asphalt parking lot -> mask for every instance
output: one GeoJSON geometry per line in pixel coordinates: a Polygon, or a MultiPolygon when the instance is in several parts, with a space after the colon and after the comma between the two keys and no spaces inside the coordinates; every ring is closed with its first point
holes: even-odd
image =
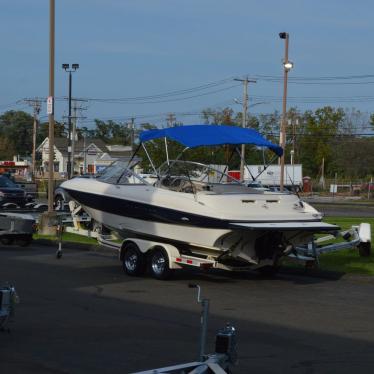
{"type": "Polygon", "coordinates": [[[333,373],[372,372],[374,368],[374,280],[362,277],[342,277],[338,274],[331,277],[311,277],[301,273],[283,272],[273,279],[261,278],[255,274],[205,273],[190,271],[179,272],[171,281],[157,281],[151,278],[132,278],[123,274],[119,261],[113,253],[80,249],[67,249],[60,261],[55,258],[56,246],[33,245],[27,248],[0,246],[0,284],[8,280],[16,286],[21,302],[17,307],[15,322],[11,326],[11,333],[0,332],[0,373],[127,373],[196,360],[198,348],[200,306],[196,302],[195,290],[186,287],[190,281],[202,286],[203,296],[210,299],[209,350],[213,349],[215,332],[229,320],[237,327],[239,362],[233,373],[333,373]]]}

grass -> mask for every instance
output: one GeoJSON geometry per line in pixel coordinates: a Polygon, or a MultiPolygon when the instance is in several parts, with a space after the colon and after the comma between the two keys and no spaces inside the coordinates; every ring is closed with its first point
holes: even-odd
{"type": "MultiPolygon", "coordinates": [[[[98,243],[96,239],[72,233],[64,233],[62,238],[63,242],[68,242],[77,243],[98,245],[98,243]]],[[[37,233],[33,235],[34,240],[40,239],[44,239],[54,241],[58,241],[58,237],[51,235],[45,235],[37,234],[37,233]]]]}

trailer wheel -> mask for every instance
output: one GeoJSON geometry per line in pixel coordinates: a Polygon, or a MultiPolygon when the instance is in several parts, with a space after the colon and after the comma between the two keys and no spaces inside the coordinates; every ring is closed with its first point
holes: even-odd
{"type": "Polygon", "coordinates": [[[142,254],[136,244],[132,243],[126,243],[123,249],[124,253],[123,258],[123,269],[128,275],[133,276],[138,276],[144,274],[146,267],[146,260],[144,254],[142,254]]]}
{"type": "Polygon", "coordinates": [[[16,239],[15,243],[18,245],[22,247],[26,247],[26,246],[30,245],[33,239],[32,235],[26,235],[21,237],[20,237],[16,239]]]}
{"type": "Polygon", "coordinates": [[[54,204],[56,212],[57,211],[62,211],[66,210],[65,204],[65,200],[64,200],[63,196],[59,195],[57,195],[54,200],[54,204]]]}
{"type": "Polygon", "coordinates": [[[0,237],[0,243],[4,245],[9,245],[13,244],[14,240],[14,238],[10,237],[0,237]]]}
{"type": "Polygon", "coordinates": [[[358,244],[359,255],[362,257],[369,257],[371,254],[371,243],[369,242],[362,242],[358,244]]]}
{"type": "Polygon", "coordinates": [[[160,280],[165,280],[169,278],[171,276],[172,272],[169,265],[169,259],[167,254],[165,250],[160,248],[156,248],[151,254],[149,263],[150,271],[153,277],[160,280]]]}

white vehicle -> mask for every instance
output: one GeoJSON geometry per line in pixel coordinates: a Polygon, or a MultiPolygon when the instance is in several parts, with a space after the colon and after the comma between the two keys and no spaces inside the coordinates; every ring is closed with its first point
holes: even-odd
{"type": "MultiPolygon", "coordinates": [[[[164,279],[171,268],[178,268],[182,264],[231,269],[257,268],[261,269],[276,268],[279,259],[299,247],[312,242],[314,233],[338,231],[339,227],[322,222],[322,214],[293,194],[267,191],[250,188],[208,165],[179,159],[167,160],[158,170],[154,167],[155,178],[143,178],[122,162],[118,162],[107,168],[101,176],[95,179],[75,178],[65,182],[61,186],[94,220],[119,233],[125,240],[122,247],[121,254],[125,271],[135,276],[144,272],[147,264],[155,277],[164,279]],[[208,178],[214,176],[214,183],[208,178]]],[[[144,142],[160,138],[173,139],[186,146],[182,156],[190,147],[228,144],[239,145],[243,143],[266,147],[279,156],[283,153],[280,147],[269,142],[254,130],[228,126],[197,125],[145,131],[140,135],[141,143],[148,155],[144,142]]]]}
{"type": "MultiPolygon", "coordinates": [[[[280,186],[280,165],[273,165],[247,165],[244,171],[244,180],[250,182],[255,178],[255,181],[260,183],[264,186],[280,186]]],[[[302,187],[302,164],[293,164],[295,165],[286,164],[285,167],[283,185],[290,188],[297,187],[302,187]]]]}

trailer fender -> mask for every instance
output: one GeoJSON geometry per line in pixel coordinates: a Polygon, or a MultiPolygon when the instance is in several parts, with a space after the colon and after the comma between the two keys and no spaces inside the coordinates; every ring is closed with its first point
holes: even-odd
{"type": "Polygon", "coordinates": [[[157,248],[161,248],[164,249],[168,256],[169,260],[169,265],[170,269],[181,269],[182,267],[175,262],[176,258],[180,257],[180,253],[178,249],[174,246],[169,244],[146,240],[135,238],[129,238],[124,240],[121,247],[120,254],[121,261],[123,257],[123,249],[126,243],[131,242],[137,245],[140,251],[145,254],[151,253],[151,251],[157,248]]]}

